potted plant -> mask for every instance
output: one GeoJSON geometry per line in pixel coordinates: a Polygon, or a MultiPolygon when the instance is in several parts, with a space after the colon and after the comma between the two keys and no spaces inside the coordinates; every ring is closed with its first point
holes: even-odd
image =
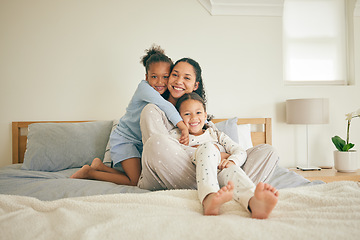
{"type": "Polygon", "coordinates": [[[357,171],[357,154],[356,150],[350,150],[356,145],[354,144],[349,142],[349,137],[350,127],[351,121],[353,118],[360,117],[360,109],[357,110],[357,111],[346,114],[347,126],[347,136],[346,141],[341,138],[342,137],[336,136],[332,137],[332,141],[337,149],[334,153],[334,161],[335,169],[340,172],[353,172],[357,171]]]}

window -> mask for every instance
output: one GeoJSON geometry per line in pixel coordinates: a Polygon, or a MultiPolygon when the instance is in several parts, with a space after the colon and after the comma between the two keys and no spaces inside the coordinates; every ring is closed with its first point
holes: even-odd
{"type": "Polygon", "coordinates": [[[348,10],[350,0],[285,0],[284,6],[283,23],[283,41],[284,79],[286,84],[347,84],[353,70],[351,68],[353,62],[349,49],[353,49],[351,42],[352,32],[352,21],[353,15],[348,10]]]}

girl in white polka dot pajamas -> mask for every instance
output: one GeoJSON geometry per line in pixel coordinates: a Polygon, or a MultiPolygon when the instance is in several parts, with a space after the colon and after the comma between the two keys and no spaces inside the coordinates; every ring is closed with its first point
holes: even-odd
{"type": "Polygon", "coordinates": [[[278,193],[275,188],[267,184],[261,182],[256,186],[240,167],[246,162],[246,151],[225,134],[217,130],[212,122],[205,124],[207,117],[204,103],[201,97],[195,93],[190,93],[183,96],[179,99],[176,105],[185,124],[189,130],[189,145],[196,148],[195,152],[189,149],[188,151],[192,156],[192,160],[196,166],[196,179],[199,199],[203,205],[205,215],[218,215],[220,208],[224,203],[233,199],[239,202],[243,207],[251,212],[253,218],[267,218],[277,203],[278,193]],[[219,185],[224,187],[220,189],[219,185]]]}

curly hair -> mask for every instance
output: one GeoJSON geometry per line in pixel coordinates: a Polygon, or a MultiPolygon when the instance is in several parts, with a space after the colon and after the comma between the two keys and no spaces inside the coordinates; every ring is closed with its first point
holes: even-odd
{"type": "Polygon", "coordinates": [[[146,70],[146,73],[148,73],[149,68],[152,63],[163,62],[169,63],[171,68],[173,66],[173,62],[169,57],[165,55],[165,52],[160,46],[153,44],[150,48],[145,50],[145,55],[141,57],[141,59],[140,63],[142,63],[146,70]]]}
{"type": "Polygon", "coordinates": [[[179,60],[173,65],[175,66],[180,62],[186,62],[193,66],[196,76],[196,80],[194,81],[198,82],[198,86],[197,90],[193,91],[196,92],[203,100],[205,105],[207,101],[206,99],[206,95],[202,77],[202,70],[198,62],[190,58],[183,58],[179,60]]]}

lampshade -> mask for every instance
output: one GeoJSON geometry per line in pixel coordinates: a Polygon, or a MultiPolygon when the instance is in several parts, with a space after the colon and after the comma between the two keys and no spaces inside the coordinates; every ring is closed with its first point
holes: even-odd
{"type": "Polygon", "coordinates": [[[286,119],[287,123],[292,124],[324,124],[329,123],[329,100],[322,98],[313,98],[309,99],[292,99],[286,100],[286,119]]]}

